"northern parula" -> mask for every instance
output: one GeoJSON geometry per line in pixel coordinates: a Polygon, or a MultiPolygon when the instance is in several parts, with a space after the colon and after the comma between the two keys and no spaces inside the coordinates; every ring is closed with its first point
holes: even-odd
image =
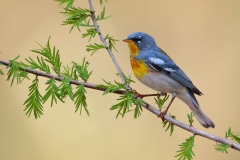
{"type": "Polygon", "coordinates": [[[213,128],[215,127],[214,123],[205,115],[199,105],[197,100],[193,94],[202,95],[202,93],[196,88],[192,82],[188,77],[174,62],[164,51],[157,46],[155,40],[149,35],[145,33],[139,32],[135,32],[130,35],[123,41],[127,42],[130,50],[130,60],[132,69],[134,74],[138,80],[147,86],[159,92],[172,94],[172,98],[168,106],[165,111],[161,112],[160,116],[162,119],[167,112],[169,108],[175,97],[179,98],[181,100],[188,105],[191,110],[194,114],[201,125],[206,128],[212,127],[213,128]]]}

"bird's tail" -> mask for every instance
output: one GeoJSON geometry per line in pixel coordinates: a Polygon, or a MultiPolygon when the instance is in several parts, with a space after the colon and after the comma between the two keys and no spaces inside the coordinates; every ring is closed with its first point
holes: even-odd
{"type": "Polygon", "coordinates": [[[207,128],[211,127],[214,128],[215,126],[215,125],[210,118],[209,118],[205,115],[201,109],[195,108],[196,109],[192,109],[192,111],[199,122],[203,127],[207,128]]]}
{"type": "Polygon", "coordinates": [[[185,101],[185,103],[187,103],[191,110],[194,114],[197,119],[202,126],[206,128],[212,127],[213,129],[215,126],[215,125],[212,120],[205,115],[201,109],[197,101],[197,100],[194,95],[191,91],[189,91],[189,95],[191,100],[191,102],[189,101],[185,101]]]}

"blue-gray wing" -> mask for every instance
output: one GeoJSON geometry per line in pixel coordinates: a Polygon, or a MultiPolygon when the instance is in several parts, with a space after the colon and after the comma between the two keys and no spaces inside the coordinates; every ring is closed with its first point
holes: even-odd
{"type": "Polygon", "coordinates": [[[166,57],[158,58],[154,56],[155,57],[149,57],[146,61],[150,67],[151,67],[156,70],[157,70],[173,79],[184,86],[185,86],[190,89],[193,93],[200,95],[202,95],[201,91],[200,91],[196,88],[192,82],[187,76],[173,61],[169,59],[167,61],[166,57]]]}

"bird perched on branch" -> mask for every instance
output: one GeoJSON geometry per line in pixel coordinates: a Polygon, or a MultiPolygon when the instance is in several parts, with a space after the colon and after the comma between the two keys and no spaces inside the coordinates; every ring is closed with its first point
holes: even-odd
{"type": "Polygon", "coordinates": [[[172,98],[168,106],[159,116],[163,119],[174,99],[176,97],[186,103],[194,114],[201,125],[206,128],[210,127],[214,128],[215,126],[211,119],[206,116],[203,112],[199,105],[197,100],[193,94],[202,95],[202,93],[196,88],[192,82],[188,77],[174,62],[164,51],[157,46],[155,41],[150,35],[141,32],[137,32],[130,35],[123,41],[127,42],[130,50],[130,60],[132,69],[137,79],[144,84],[149,87],[159,92],[172,94],[172,98]]]}

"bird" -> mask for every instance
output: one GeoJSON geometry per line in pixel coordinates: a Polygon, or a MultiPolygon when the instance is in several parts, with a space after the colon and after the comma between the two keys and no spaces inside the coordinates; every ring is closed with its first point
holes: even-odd
{"type": "Polygon", "coordinates": [[[202,92],[196,87],[188,77],[176,64],[169,56],[168,54],[158,47],[153,37],[146,33],[140,32],[134,32],[125,39],[123,41],[128,43],[128,46],[130,50],[130,61],[133,72],[135,76],[140,82],[154,90],[163,93],[168,93],[172,95],[171,101],[165,110],[158,115],[164,120],[164,117],[167,112],[173,101],[176,97],[188,105],[190,109],[193,113],[201,125],[206,128],[215,127],[215,125],[209,117],[204,114],[194,94],[201,96],[202,92]]]}

